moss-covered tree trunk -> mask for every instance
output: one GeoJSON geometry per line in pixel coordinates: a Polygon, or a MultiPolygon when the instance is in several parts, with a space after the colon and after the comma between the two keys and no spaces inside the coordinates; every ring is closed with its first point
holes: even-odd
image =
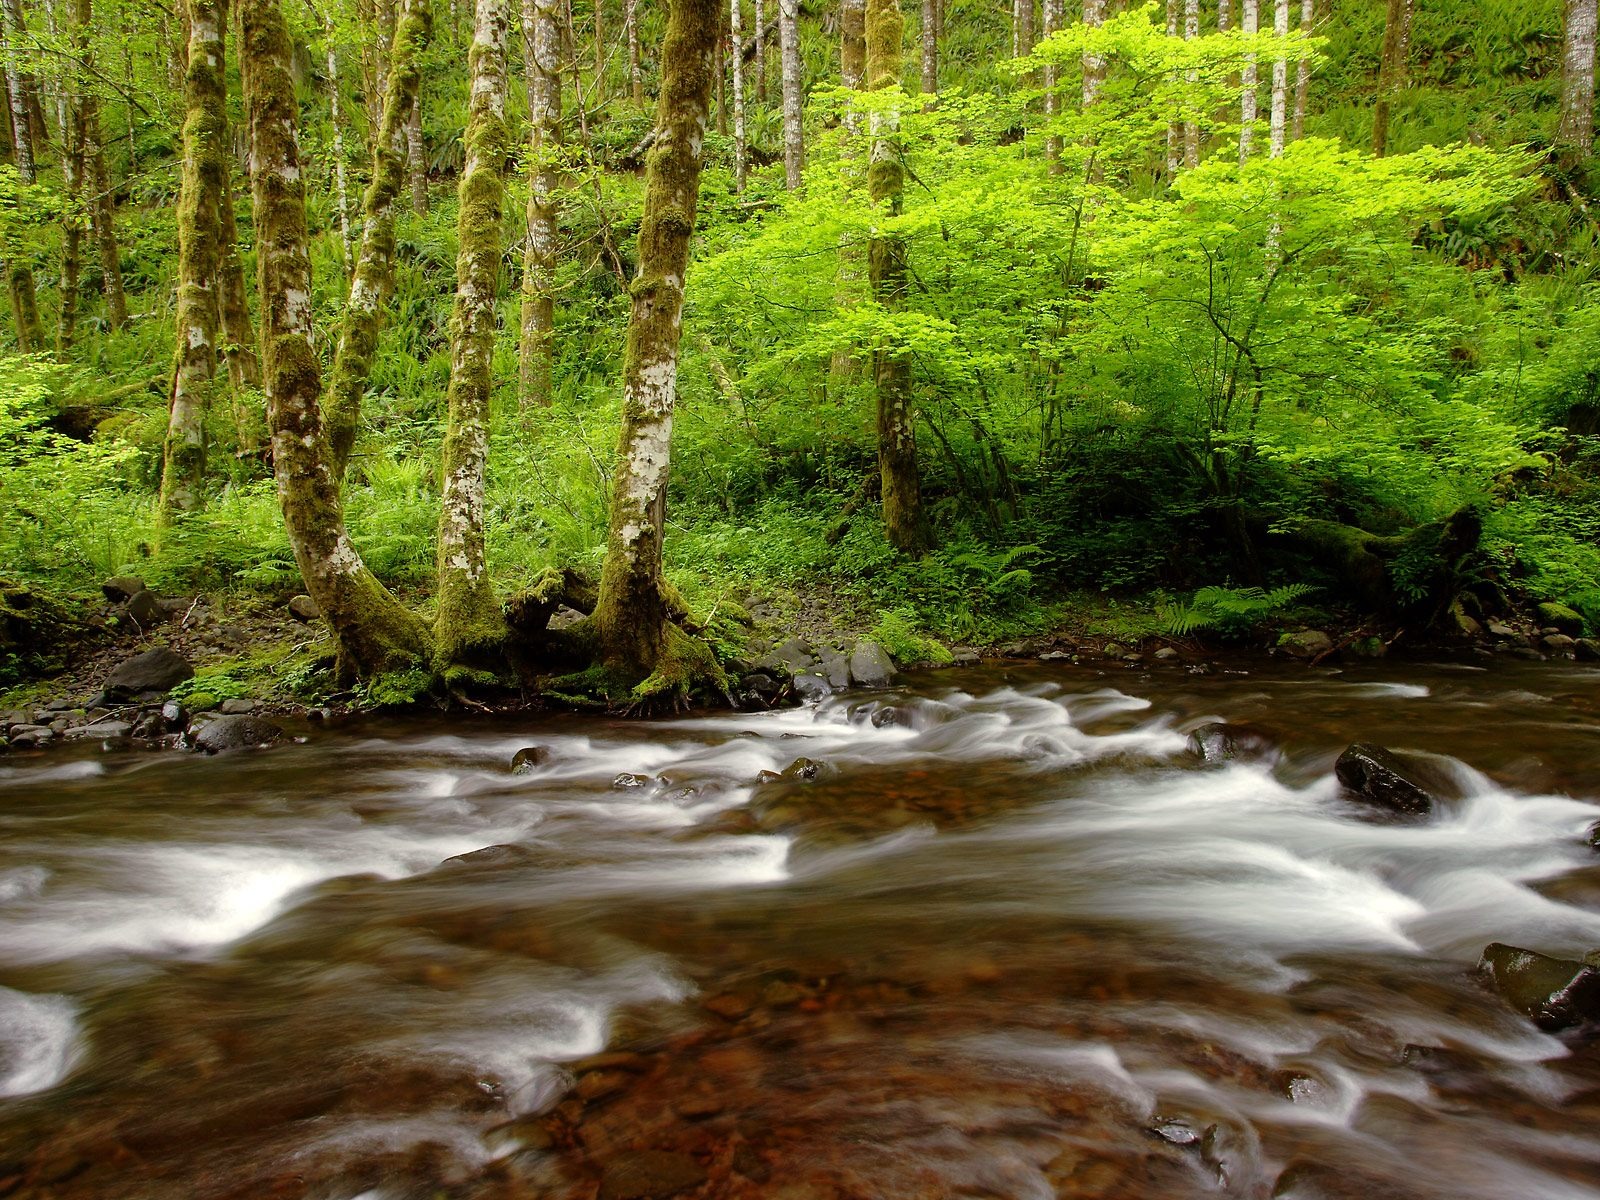
{"type": "Polygon", "coordinates": [[[523,16],[530,113],[529,190],[526,216],[528,228],[521,291],[521,333],[519,347],[519,401],[524,408],[549,405],[553,398],[552,375],[555,272],[558,248],[558,192],[560,180],[559,148],[561,129],[560,39],[557,0],[523,0],[523,16]]]}
{"type": "MultiPolygon", "coordinates": [[[[1380,158],[1386,156],[1393,97],[1404,87],[1414,0],[1389,0],[1382,44],[1373,119],[1373,155],[1380,158]]],[[[1591,59],[1589,87],[1593,87],[1591,59]]]]}
{"type": "Polygon", "coordinates": [[[804,158],[802,67],[798,24],[800,0],[777,0],[781,66],[785,177],[788,190],[797,190],[801,187],[804,158]]]}
{"type": "Polygon", "coordinates": [[[488,664],[504,640],[505,626],[487,571],[485,540],[485,492],[499,267],[503,251],[504,173],[509,147],[506,123],[508,8],[507,0],[477,0],[473,41],[469,54],[470,94],[465,163],[459,189],[457,284],[451,327],[451,370],[442,472],[443,481],[438,548],[438,612],[435,630],[436,659],[444,670],[488,664]]]}
{"type": "Polygon", "coordinates": [[[292,46],[278,0],[241,0],[242,36],[241,55],[250,143],[268,424],[272,438],[275,479],[290,541],[307,589],[333,631],[345,670],[363,678],[425,666],[431,654],[426,627],[375,579],[349,541],[344,522],[338,482],[329,464],[320,406],[321,376],[312,341],[311,279],[303,177],[297,143],[299,107],[290,70],[292,46]]]}
{"type": "MultiPolygon", "coordinates": [[[[908,352],[890,345],[876,350],[874,357],[878,452],[883,519],[888,541],[902,553],[921,554],[929,548],[930,537],[922,502],[912,408],[911,360],[908,352]]],[[[906,247],[902,236],[883,232],[880,222],[899,216],[903,200],[904,175],[897,121],[892,113],[875,113],[872,118],[872,145],[867,188],[874,207],[875,226],[869,245],[869,276],[874,297],[886,310],[901,308],[907,291],[906,247]]],[[[867,85],[870,91],[898,87],[904,23],[898,0],[868,0],[866,18],[867,85]]]]}
{"type": "Polygon", "coordinates": [[[1561,108],[1556,140],[1568,155],[1580,160],[1589,157],[1594,141],[1594,104],[1597,14],[1597,0],[1565,0],[1561,108]]]}
{"type": "Polygon", "coordinates": [[[639,678],[656,670],[667,638],[669,604],[663,590],[662,562],[672,422],[686,269],[696,213],[712,85],[712,62],[720,15],[719,0],[671,0],[662,56],[656,139],[647,162],[646,191],[623,372],[623,421],[611,500],[607,550],[594,620],[603,662],[614,670],[639,678]]]}
{"type": "Polygon", "coordinates": [[[405,0],[399,13],[386,74],[387,90],[374,146],[371,178],[363,198],[361,243],[350,290],[345,304],[336,350],[326,414],[332,469],[336,479],[342,480],[358,432],[361,404],[377,345],[383,311],[389,303],[395,287],[395,243],[394,210],[405,176],[407,127],[420,87],[421,55],[431,36],[432,20],[429,0],[405,0]]]}
{"type": "Polygon", "coordinates": [[[201,504],[206,460],[206,418],[214,382],[217,353],[220,209],[226,170],[225,32],[227,12],[224,0],[187,0],[190,34],[185,85],[182,174],[177,218],[179,247],[175,353],[160,501],[162,523],[201,504]]]}
{"type": "Polygon", "coordinates": [[[236,394],[247,388],[259,388],[262,382],[257,340],[251,321],[243,264],[238,241],[231,164],[225,164],[219,209],[220,323],[230,384],[236,394]]]}

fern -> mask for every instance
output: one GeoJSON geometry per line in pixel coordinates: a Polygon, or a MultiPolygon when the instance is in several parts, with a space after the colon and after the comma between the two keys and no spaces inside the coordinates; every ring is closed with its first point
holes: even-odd
{"type": "Polygon", "coordinates": [[[1202,630],[1215,630],[1227,636],[1239,635],[1270,615],[1290,605],[1316,589],[1308,585],[1295,583],[1267,591],[1258,587],[1239,589],[1211,586],[1198,590],[1192,601],[1185,605],[1167,603],[1157,606],[1157,617],[1164,632],[1173,636],[1182,636],[1202,630]]]}

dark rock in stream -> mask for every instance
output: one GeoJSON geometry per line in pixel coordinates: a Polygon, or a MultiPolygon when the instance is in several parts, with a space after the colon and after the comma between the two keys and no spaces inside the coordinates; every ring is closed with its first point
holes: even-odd
{"type": "Polygon", "coordinates": [[[826,768],[823,764],[809,758],[802,757],[796,759],[781,773],[780,778],[792,782],[814,782],[825,774],[826,768]]]}
{"type": "Polygon", "coordinates": [[[114,668],[107,677],[103,686],[105,696],[114,701],[147,692],[165,693],[181,682],[193,677],[194,669],[187,659],[166,647],[156,647],[124,661],[114,668]]]}
{"type": "Polygon", "coordinates": [[[1494,942],[1485,948],[1479,969],[1488,973],[1497,992],[1510,1006],[1532,1019],[1542,1030],[1555,1031],[1600,1020],[1600,970],[1588,963],[1549,956],[1530,950],[1494,942]]]}
{"type": "Polygon", "coordinates": [[[525,847],[512,844],[497,844],[444,859],[441,866],[503,867],[523,865],[535,859],[535,852],[525,847]]]}
{"type": "Polygon", "coordinates": [[[857,642],[849,657],[849,670],[852,680],[859,686],[883,686],[893,681],[896,672],[893,661],[883,647],[868,639],[863,639],[857,642]]]}
{"type": "Polygon", "coordinates": [[[1221,722],[1207,722],[1189,733],[1187,744],[1188,751],[1210,764],[1239,760],[1248,761],[1266,758],[1274,751],[1274,743],[1267,735],[1247,725],[1221,722]]]}
{"type": "Polygon", "coordinates": [[[247,715],[231,715],[212,718],[198,727],[193,736],[193,748],[209,754],[251,748],[259,748],[275,744],[283,738],[283,730],[277,725],[261,718],[247,715]]]}
{"type": "Polygon", "coordinates": [[[1335,765],[1335,773],[1340,783],[1356,797],[1387,810],[1412,816],[1427,816],[1433,812],[1437,801],[1424,782],[1427,770],[1415,759],[1373,744],[1357,743],[1340,755],[1335,765]]]}
{"type": "Polygon", "coordinates": [[[612,788],[619,790],[631,790],[649,787],[654,781],[651,776],[629,772],[617,774],[612,783],[612,788]]]}
{"type": "Polygon", "coordinates": [[[516,751],[511,760],[510,769],[513,774],[527,774],[547,762],[549,758],[549,751],[543,746],[534,745],[521,748],[516,751]]]}
{"type": "Polygon", "coordinates": [[[1588,638],[1579,638],[1576,643],[1574,650],[1576,657],[1579,661],[1600,661],[1600,639],[1588,638]]]}

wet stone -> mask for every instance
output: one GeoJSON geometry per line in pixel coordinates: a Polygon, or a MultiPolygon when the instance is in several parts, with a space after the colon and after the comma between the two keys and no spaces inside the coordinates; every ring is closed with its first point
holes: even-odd
{"type": "Polygon", "coordinates": [[[1159,1121],[1150,1131],[1170,1144],[1184,1147],[1198,1145],[1202,1139],[1202,1134],[1185,1121],[1175,1120],[1159,1121]]]}
{"type": "Polygon", "coordinates": [[[781,774],[780,778],[792,782],[813,782],[822,777],[826,770],[823,764],[809,758],[802,757],[794,760],[781,774]]]}
{"type": "Polygon", "coordinates": [[[194,733],[194,749],[211,754],[273,745],[283,738],[283,730],[272,722],[250,715],[224,715],[208,720],[194,733]]]}
{"type": "Polygon", "coordinates": [[[859,686],[882,686],[892,682],[896,673],[893,661],[883,647],[867,638],[856,643],[850,654],[849,665],[850,677],[859,686]]]}
{"type": "Polygon", "coordinates": [[[219,710],[223,715],[241,715],[253,712],[257,706],[257,702],[247,698],[227,698],[222,701],[219,710]]]}
{"type": "Polygon", "coordinates": [[[1207,722],[1189,733],[1187,744],[1188,752],[1208,763],[1219,763],[1237,760],[1258,760],[1271,754],[1275,744],[1267,735],[1247,725],[1221,722],[1207,722]]]}
{"type": "Polygon", "coordinates": [[[499,867],[521,865],[532,861],[535,856],[533,850],[513,844],[498,844],[445,859],[442,866],[499,867]]]}
{"type": "Polygon", "coordinates": [[[653,781],[651,776],[628,772],[624,772],[617,775],[612,782],[612,787],[617,790],[632,790],[645,788],[651,785],[653,781]]]}
{"type": "Polygon", "coordinates": [[[1548,956],[1535,951],[1494,942],[1485,948],[1479,968],[1487,972],[1497,992],[1513,1008],[1529,1017],[1542,1029],[1554,1031],[1600,1020],[1600,969],[1582,962],[1548,956]]]}
{"type": "Polygon", "coordinates": [[[1335,770],[1338,780],[1351,794],[1378,807],[1406,815],[1425,816],[1433,812],[1437,802],[1420,777],[1422,770],[1418,764],[1407,756],[1373,744],[1359,743],[1349,747],[1337,760],[1335,770]]]}
{"type": "Polygon", "coordinates": [[[706,1171],[692,1158],[686,1154],[657,1150],[646,1150],[625,1153],[613,1158],[603,1166],[598,1200],[661,1200],[699,1186],[706,1181],[706,1171]]]}
{"type": "Polygon", "coordinates": [[[550,752],[543,746],[534,745],[521,748],[515,752],[511,760],[510,769],[513,774],[525,774],[531,772],[548,761],[550,752]]]}

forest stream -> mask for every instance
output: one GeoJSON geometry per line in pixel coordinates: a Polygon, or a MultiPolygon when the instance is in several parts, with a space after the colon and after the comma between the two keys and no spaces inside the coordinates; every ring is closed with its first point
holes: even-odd
{"type": "Polygon", "coordinates": [[[6,761],[0,780],[0,1195],[64,1198],[779,1197],[1363,1197],[1390,1200],[1555,1200],[1600,1196],[1600,1051],[1544,1032],[1496,998],[1473,968],[1494,940],[1577,957],[1600,946],[1600,856],[1585,840],[1600,811],[1600,669],[1518,662],[1482,667],[1391,663],[1324,671],[1268,664],[1203,676],[1017,667],[917,674],[902,690],[838,695],[813,708],[644,723],[566,717],[367,720],[273,751],[204,756],[81,748],[6,761]],[[1331,774],[1334,757],[1354,740],[1437,754],[1450,796],[1433,819],[1401,823],[1350,801],[1331,774]],[[1251,723],[1269,736],[1257,758],[1207,765],[1185,748],[1187,731],[1209,719],[1251,723]]]}

